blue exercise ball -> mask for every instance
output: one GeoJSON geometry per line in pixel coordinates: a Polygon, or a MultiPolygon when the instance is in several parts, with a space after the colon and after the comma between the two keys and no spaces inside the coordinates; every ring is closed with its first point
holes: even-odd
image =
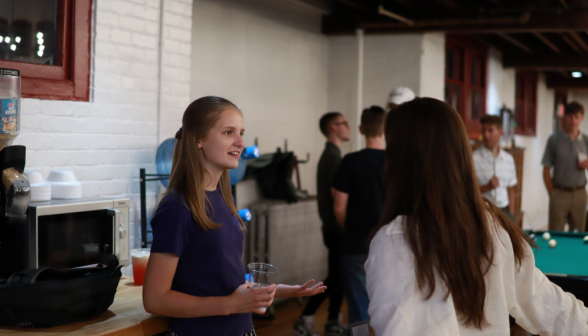
{"type": "MultiPolygon", "coordinates": [[[[156,164],[157,174],[163,174],[167,175],[171,174],[173,159],[173,155],[174,149],[177,139],[173,138],[169,138],[162,142],[158,148],[156,154],[156,164]]],[[[169,179],[165,179],[160,181],[166,188],[169,183],[169,179]]]]}

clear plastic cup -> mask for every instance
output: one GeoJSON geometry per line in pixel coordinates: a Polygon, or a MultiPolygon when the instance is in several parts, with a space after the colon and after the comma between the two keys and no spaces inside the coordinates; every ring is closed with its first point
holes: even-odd
{"type": "Polygon", "coordinates": [[[132,264],[134,280],[135,285],[143,285],[146,269],[150,253],[150,249],[146,248],[141,249],[131,249],[132,264]]]}
{"type": "MultiPolygon", "coordinates": [[[[248,281],[252,288],[257,288],[266,287],[274,284],[275,278],[278,272],[278,268],[271,264],[257,262],[248,264],[249,274],[248,281]]],[[[265,311],[267,307],[263,308],[260,308],[260,310],[265,311]]]]}

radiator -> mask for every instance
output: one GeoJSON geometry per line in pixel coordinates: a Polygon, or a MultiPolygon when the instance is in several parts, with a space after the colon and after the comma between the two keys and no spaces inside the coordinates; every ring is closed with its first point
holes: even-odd
{"type": "Polygon", "coordinates": [[[258,201],[249,206],[252,213],[252,220],[247,227],[244,262],[264,262],[272,264],[278,267],[279,271],[276,278],[276,283],[294,285],[301,284],[313,278],[318,282],[324,280],[327,274],[327,250],[323,242],[321,227],[322,223],[319,217],[316,198],[311,198],[288,205],[285,201],[268,200],[258,201]]]}

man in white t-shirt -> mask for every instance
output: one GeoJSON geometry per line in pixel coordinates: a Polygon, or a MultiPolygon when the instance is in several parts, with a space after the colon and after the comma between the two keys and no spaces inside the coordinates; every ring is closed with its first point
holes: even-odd
{"type": "Polygon", "coordinates": [[[480,120],[482,127],[482,133],[484,145],[473,152],[473,159],[476,173],[482,194],[486,198],[502,209],[507,216],[514,220],[514,187],[518,183],[516,175],[516,169],[513,156],[500,148],[500,138],[503,134],[502,123],[502,118],[494,115],[485,115],[480,120]]]}

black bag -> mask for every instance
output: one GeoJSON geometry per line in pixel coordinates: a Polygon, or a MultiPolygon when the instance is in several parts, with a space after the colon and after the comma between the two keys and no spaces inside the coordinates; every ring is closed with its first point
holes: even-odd
{"type": "Polygon", "coordinates": [[[118,260],[115,255],[103,255],[102,262],[95,267],[88,268],[62,269],[46,268],[25,270],[14,274],[4,283],[0,283],[0,324],[9,326],[28,327],[35,328],[56,326],[89,319],[106,311],[113,302],[119,281],[122,275],[118,260]]]}
{"type": "Polygon", "coordinates": [[[295,188],[292,182],[292,176],[293,170],[296,160],[296,158],[293,152],[287,152],[283,153],[279,150],[275,153],[262,155],[257,159],[249,160],[247,164],[247,169],[245,177],[253,178],[257,179],[260,188],[264,197],[270,199],[275,199],[284,200],[290,203],[298,202],[298,196],[295,188]]]}

